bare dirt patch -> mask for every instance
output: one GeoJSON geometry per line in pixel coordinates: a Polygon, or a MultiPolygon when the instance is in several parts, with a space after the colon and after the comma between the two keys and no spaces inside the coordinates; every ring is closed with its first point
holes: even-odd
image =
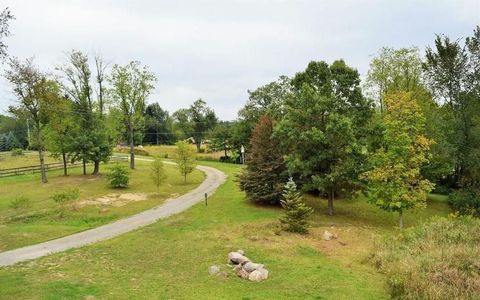
{"type": "Polygon", "coordinates": [[[108,194],[104,196],[92,199],[88,199],[78,202],[78,206],[81,207],[91,205],[107,205],[117,207],[123,206],[131,202],[135,202],[147,200],[150,193],[125,193],[121,194],[114,193],[108,194]]]}

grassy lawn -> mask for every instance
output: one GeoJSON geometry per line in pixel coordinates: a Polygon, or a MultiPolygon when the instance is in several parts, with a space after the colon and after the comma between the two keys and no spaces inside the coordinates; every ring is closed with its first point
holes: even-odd
{"type": "MultiPolygon", "coordinates": [[[[12,156],[10,152],[0,152],[0,170],[5,169],[22,167],[33,166],[38,166],[39,164],[38,152],[30,151],[24,151],[24,155],[16,156],[12,156]]],[[[45,163],[49,164],[50,163],[56,163],[61,162],[61,160],[53,158],[46,154],[45,157],[45,163]]]]}
{"type": "MultiPolygon", "coordinates": [[[[165,157],[166,154],[170,158],[175,157],[175,152],[176,146],[172,145],[152,145],[150,146],[143,146],[143,150],[145,150],[152,156],[156,156],[165,157]]],[[[203,153],[197,153],[197,159],[202,160],[206,159],[209,160],[218,160],[224,155],[224,151],[213,152],[207,151],[203,153]]],[[[191,147],[196,151],[196,147],[192,143],[191,147]]],[[[207,146],[201,146],[203,148],[208,150],[207,146]]]]}
{"type": "MultiPolygon", "coordinates": [[[[0,251],[11,249],[52,239],[98,226],[161,204],[167,198],[185,193],[195,187],[204,180],[204,174],[198,170],[189,175],[186,185],[175,166],[165,165],[167,179],[160,188],[160,193],[156,194],[156,188],[150,178],[149,173],[149,162],[143,161],[136,161],[137,168],[132,173],[129,187],[124,189],[113,189],[108,186],[104,176],[81,175],[82,167],[69,169],[69,177],[62,176],[64,170],[48,171],[49,182],[45,185],[40,182],[39,174],[34,174],[11,177],[0,178],[0,251]],[[63,191],[72,187],[77,187],[80,191],[80,198],[77,203],[90,199],[95,199],[103,195],[130,193],[146,193],[147,200],[135,202],[130,202],[123,206],[103,205],[88,205],[68,210],[65,216],[60,217],[58,211],[58,205],[50,198],[55,191],[63,191]],[[10,207],[11,200],[21,196],[28,198],[31,202],[31,207],[20,212],[10,207]]],[[[101,172],[107,172],[108,166],[101,164],[101,172]]],[[[87,172],[92,173],[90,165],[87,172]]]]}
{"type": "MultiPolygon", "coordinates": [[[[209,205],[198,204],[188,211],[111,240],[9,267],[0,269],[0,290],[4,299],[83,299],[88,296],[93,296],[97,299],[388,299],[384,276],[376,271],[367,258],[375,241],[382,236],[396,231],[397,216],[381,211],[361,198],[353,200],[340,200],[336,202],[336,217],[326,216],[326,201],[309,195],[307,200],[316,210],[312,217],[313,227],[309,235],[304,236],[279,232],[277,226],[281,209],[255,206],[245,201],[244,194],[238,190],[233,175],[239,171],[239,166],[209,162],[204,162],[229,174],[229,180],[209,199],[209,205]],[[214,263],[227,271],[226,258],[227,252],[241,248],[245,250],[248,257],[257,262],[264,263],[271,273],[269,279],[260,283],[253,283],[238,278],[231,273],[227,278],[208,275],[207,268],[214,263]],[[323,242],[321,235],[325,229],[338,234],[338,239],[323,242]]],[[[442,199],[429,202],[428,208],[424,211],[407,215],[405,221],[407,227],[416,224],[433,215],[447,215],[450,211],[442,199]]]]}

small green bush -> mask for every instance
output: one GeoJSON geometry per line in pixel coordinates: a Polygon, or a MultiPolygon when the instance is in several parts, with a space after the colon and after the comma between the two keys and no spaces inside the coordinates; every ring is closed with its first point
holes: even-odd
{"type": "Polygon", "coordinates": [[[15,148],[11,150],[11,155],[14,156],[20,156],[24,155],[23,149],[19,148],[15,148]]]}
{"type": "Polygon", "coordinates": [[[165,153],[164,156],[165,159],[168,159],[169,157],[168,153],[165,153]]]}
{"type": "Polygon", "coordinates": [[[477,299],[480,294],[480,220],[472,217],[457,217],[455,218],[436,218],[427,223],[414,228],[407,229],[396,235],[387,237],[378,244],[376,252],[372,256],[373,261],[381,272],[387,275],[387,283],[390,290],[391,297],[395,299],[477,299]]]}
{"type": "Polygon", "coordinates": [[[124,188],[128,186],[130,172],[128,168],[129,167],[119,164],[118,164],[111,166],[109,172],[106,177],[108,182],[111,187],[116,188],[124,188]]]}
{"type": "Polygon", "coordinates": [[[476,188],[466,188],[454,192],[449,195],[448,202],[452,209],[456,211],[462,215],[471,215],[476,217],[480,217],[480,189],[476,188]]]}
{"type": "Polygon", "coordinates": [[[11,201],[9,206],[13,209],[18,211],[23,210],[25,210],[31,207],[32,205],[31,200],[28,198],[24,196],[19,196],[21,197],[16,197],[15,199],[11,201]]]}
{"type": "Polygon", "coordinates": [[[76,209],[76,201],[79,197],[80,196],[80,192],[78,188],[71,188],[64,191],[55,192],[51,197],[53,201],[57,203],[59,206],[60,217],[61,216],[62,218],[65,212],[69,207],[73,209],[76,209]]]}

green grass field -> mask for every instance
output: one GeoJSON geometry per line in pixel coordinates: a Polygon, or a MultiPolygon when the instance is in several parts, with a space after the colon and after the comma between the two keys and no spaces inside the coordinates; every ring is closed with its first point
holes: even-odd
{"type": "MultiPolygon", "coordinates": [[[[210,162],[203,163],[218,168],[230,175],[228,181],[210,198],[208,206],[199,204],[185,212],[138,230],[104,242],[5,268],[0,269],[0,291],[3,299],[119,299],[388,299],[384,275],[378,273],[368,259],[375,241],[379,240],[383,235],[397,232],[397,216],[382,211],[360,198],[353,200],[339,200],[335,203],[336,215],[332,217],[326,215],[326,200],[308,196],[306,201],[316,209],[311,219],[313,228],[307,236],[279,232],[277,219],[282,212],[279,208],[258,206],[248,203],[234,180],[240,166],[210,162]],[[252,283],[241,279],[232,274],[226,278],[209,275],[207,270],[210,265],[216,264],[228,271],[226,264],[227,253],[241,248],[245,250],[248,257],[257,262],[264,263],[270,272],[269,280],[259,283],[252,283]],[[323,242],[321,235],[325,229],[338,234],[338,239],[323,242]]],[[[411,226],[419,223],[433,215],[447,215],[450,211],[443,199],[428,202],[427,210],[408,214],[405,219],[406,226],[411,226]]]]}
{"type": "MultiPolygon", "coordinates": [[[[0,152],[0,170],[5,169],[22,167],[33,166],[38,166],[39,164],[38,152],[30,151],[24,151],[24,155],[14,156],[11,155],[11,152],[0,152]]],[[[45,156],[45,163],[49,164],[50,163],[57,163],[62,161],[52,157],[47,154],[45,156]]]]}
{"type": "MultiPolygon", "coordinates": [[[[81,175],[82,168],[71,168],[67,177],[63,177],[63,170],[52,171],[48,172],[49,183],[41,184],[39,174],[34,174],[10,177],[0,178],[0,251],[2,251],[56,238],[95,227],[158,205],[167,198],[185,193],[195,187],[203,181],[204,175],[201,171],[195,171],[188,176],[187,185],[175,166],[165,164],[165,170],[168,177],[160,188],[160,193],[155,193],[156,189],[149,175],[149,162],[143,161],[137,161],[137,167],[132,173],[129,187],[124,189],[114,189],[109,187],[104,176],[81,175]],[[80,191],[79,203],[87,199],[95,199],[101,196],[110,194],[137,193],[147,193],[147,200],[129,203],[123,206],[117,207],[110,205],[87,205],[68,210],[64,217],[60,217],[58,210],[59,206],[50,198],[55,191],[63,191],[72,187],[77,187],[80,191]],[[23,210],[16,210],[10,207],[10,203],[16,198],[22,196],[28,198],[31,203],[31,207],[23,210]]],[[[108,165],[102,165],[100,170],[104,173],[108,171],[108,165]]],[[[92,173],[90,165],[87,172],[92,173]]]]}

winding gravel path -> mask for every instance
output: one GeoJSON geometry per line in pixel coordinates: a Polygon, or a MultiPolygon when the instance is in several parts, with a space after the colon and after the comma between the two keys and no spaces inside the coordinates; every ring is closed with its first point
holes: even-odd
{"type": "MultiPolygon", "coordinates": [[[[77,248],[100,241],[109,239],[139,228],[153,223],[159,220],[181,212],[204,200],[204,193],[212,194],[226,180],[226,176],[223,172],[211,167],[201,166],[197,166],[198,169],[206,174],[206,179],[195,189],[183,195],[176,198],[168,199],[161,205],[112,223],[74,234],[53,240],[0,253],[0,266],[8,266],[23,261],[37,258],[51,254],[61,252],[73,248],[77,248]]],[[[136,160],[149,160],[137,158],[136,160]]],[[[164,163],[173,164],[170,161],[164,163]]]]}

